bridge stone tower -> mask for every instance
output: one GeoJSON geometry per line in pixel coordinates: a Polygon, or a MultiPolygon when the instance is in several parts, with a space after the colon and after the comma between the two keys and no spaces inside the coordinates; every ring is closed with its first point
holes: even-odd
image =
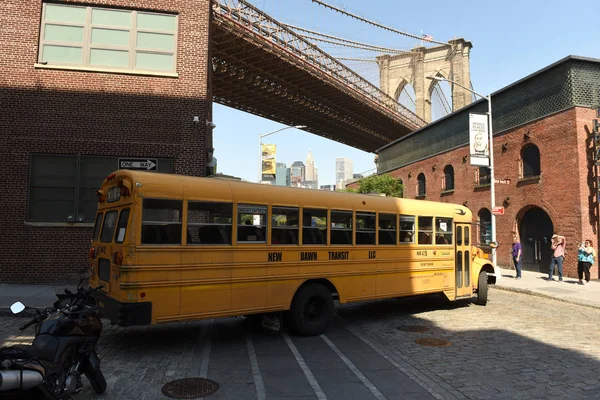
{"type": "MultiPolygon", "coordinates": [[[[399,97],[405,86],[410,83],[414,88],[416,96],[416,114],[427,122],[431,122],[431,94],[436,81],[427,79],[428,76],[440,76],[454,81],[467,87],[471,87],[469,62],[472,43],[461,39],[450,40],[448,44],[429,48],[417,47],[404,54],[396,55],[385,55],[377,57],[380,73],[380,89],[395,99],[399,97]]],[[[452,90],[452,106],[453,112],[471,103],[471,92],[450,83],[452,90]]]]}

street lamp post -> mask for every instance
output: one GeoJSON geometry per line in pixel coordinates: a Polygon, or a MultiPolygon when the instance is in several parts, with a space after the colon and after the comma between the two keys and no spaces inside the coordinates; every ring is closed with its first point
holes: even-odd
{"type": "Polygon", "coordinates": [[[500,280],[501,276],[497,266],[496,247],[497,247],[496,238],[496,219],[493,211],[495,207],[495,185],[494,162],[493,139],[492,116],[492,109],[491,94],[487,96],[482,95],[452,80],[437,76],[431,76],[426,78],[429,79],[439,81],[445,81],[456,85],[478,96],[487,100],[488,106],[489,144],[490,154],[490,163],[489,167],[490,173],[491,215],[491,238],[492,258],[492,262],[496,278],[496,281],[500,280]]]}
{"type": "Polygon", "coordinates": [[[293,128],[298,129],[302,129],[307,127],[303,125],[298,125],[296,126],[287,126],[268,133],[258,135],[259,143],[259,157],[258,161],[259,163],[258,174],[258,178],[257,183],[260,183],[262,180],[262,142],[261,140],[262,138],[284,130],[293,128]]]}

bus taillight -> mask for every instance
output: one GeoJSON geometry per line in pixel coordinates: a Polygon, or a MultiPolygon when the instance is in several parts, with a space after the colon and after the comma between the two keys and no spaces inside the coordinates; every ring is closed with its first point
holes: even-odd
{"type": "Polygon", "coordinates": [[[92,247],[91,249],[90,247],[89,254],[89,258],[91,259],[95,259],[96,255],[96,252],[94,247],[92,247]]]}

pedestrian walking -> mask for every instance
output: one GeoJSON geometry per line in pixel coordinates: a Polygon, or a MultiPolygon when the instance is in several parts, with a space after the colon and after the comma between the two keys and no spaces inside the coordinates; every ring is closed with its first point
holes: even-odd
{"type": "Polygon", "coordinates": [[[563,279],[562,274],[562,267],[564,259],[566,242],[565,237],[557,234],[554,234],[551,239],[551,248],[553,251],[553,255],[550,262],[549,273],[548,281],[553,281],[553,276],[555,265],[558,271],[559,282],[562,282],[563,279]]]}
{"type": "Polygon", "coordinates": [[[516,273],[515,279],[521,279],[522,263],[522,247],[518,238],[517,235],[513,235],[513,241],[511,249],[511,254],[513,261],[515,267],[516,273]]]}
{"type": "Polygon", "coordinates": [[[592,245],[591,240],[586,240],[580,244],[578,252],[578,272],[579,284],[584,284],[590,282],[590,269],[594,262],[596,252],[592,245]],[[582,279],[585,274],[585,283],[582,279]]]}

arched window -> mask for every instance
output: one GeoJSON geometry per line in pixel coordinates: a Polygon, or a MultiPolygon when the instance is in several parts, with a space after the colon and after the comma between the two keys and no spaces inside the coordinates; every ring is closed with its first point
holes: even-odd
{"type": "Polygon", "coordinates": [[[491,212],[486,208],[482,208],[478,213],[479,220],[480,240],[480,244],[488,245],[491,241],[491,232],[492,234],[491,225],[491,212]]]}
{"type": "Polygon", "coordinates": [[[400,197],[404,197],[405,189],[403,182],[403,180],[399,178],[398,181],[402,186],[402,190],[400,196],[400,197]]]}
{"type": "Polygon", "coordinates": [[[477,181],[478,185],[489,185],[491,181],[490,172],[489,168],[484,166],[478,168],[477,173],[477,181]]]}
{"type": "Polygon", "coordinates": [[[529,144],[523,148],[522,153],[522,177],[525,178],[536,177],[540,175],[540,153],[538,147],[532,144],[529,144]]]}
{"type": "Polygon", "coordinates": [[[444,171],[443,190],[454,190],[454,171],[452,166],[451,165],[447,165],[444,169],[444,171]]]}
{"type": "Polygon", "coordinates": [[[426,179],[424,174],[420,173],[417,178],[417,196],[425,196],[426,194],[426,179]]]}

